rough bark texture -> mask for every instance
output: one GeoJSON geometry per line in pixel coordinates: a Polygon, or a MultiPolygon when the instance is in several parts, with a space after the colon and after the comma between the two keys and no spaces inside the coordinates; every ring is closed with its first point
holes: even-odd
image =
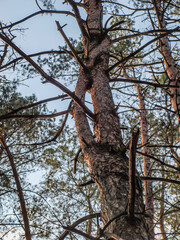
{"type": "MultiPolygon", "coordinates": [[[[176,115],[179,122],[179,133],[180,131],[180,72],[176,64],[172,55],[171,49],[169,43],[168,37],[167,36],[160,39],[161,49],[161,53],[163,57],[164,61],[164,64],[166,68],[167,73],[170,83],[170,85],[176,85],[179,87],[177,88],[170,88],[171,98],[171,103],[174,109],[176,115]]],[[[167,30],[166,26],[166,22],[164,18],[164,14],[162,5],[162,1],[158,0],[152,0],[156,14],[157,17],[159,30],[167,30]]]]}
{"type": "Polygon", "coordinates": [[[125,240],[144,240],[149,239],[147,225],[143,213],[142,194],[138,186],[136,190],[135,213],[135,218],[133,222],[129,221],[127,214],[128,198],[128,191],[129,187],[128,180],[128,159],[125,153],[125,148],[122,141],[120,129],[119,120],[115,108],[109,84],[109,77],[107,73],[108,65],[108,58],[110,45],[110,41],[107,36],[103,34],[102,25],[102,8],[101,1],[95,0],[88,1],[84,1],[87,5],[87,25],[90,37],[89,37],[88,41],[84,42],[86,55],[87,57],[83,62],[86,68],[80,70],[79,79],[76,88],[75,94],[83,101],[84,101],[86,91],[89,90],[91,94],[94,112],[96,117],[93,130],[95,137],[94,139],[85,113],[76,105],[73,113],[83,154],[86,161],[89,167],[92,178],[96,183],[100,193],[102,219],[105,225],[113,218],[116,217],[104,230],[106,232],[106,236],[110,233],[118,236],[125,240]]]}
{"type": "MultiPolygon", "coordinates": [[[[149,148],[147,147],[148,139],[148,129],[146,115],[147,117],[147,112],[146,112],[144,99],[141,88],[139,85],[136,85],[139,100],[140,114],[141,136],[141,140],[143,147],[143,153],[149,155],[150,155],[149,148]]],[[[150,229],[151,240],[152,239],[154,239],[153,222],[154,211],[153,210],[153,192],[152,181],[144,181],[144,190],[145,208],[146,212],[149,216],[149,218],[147,220],[148,225],[150,229]]],[[[143,158],[144,176],[147,177],[151,177],[151,163],[150,158],[144,155],[143,158]]]]}

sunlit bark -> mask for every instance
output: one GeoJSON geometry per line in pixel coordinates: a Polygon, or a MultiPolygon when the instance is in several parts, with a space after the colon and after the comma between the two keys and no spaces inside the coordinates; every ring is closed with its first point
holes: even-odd
{"type": "Polygon", "coordinates": [[[87,41],[84,42],[87,58],[82,62],[86,67],[86,69],[81,68],[75,94],[83,101],[84,101],[86,91],[90,89],[94,111],[96,117],[94,123],[93,134],[91,131],[88,121],[84,112],[76,105],[74,109],[74,117],[83,154],[86,161],[89,167],[92,178],[96,183],[99,190],[101,202],[101,209],[102,219],[105,225],[109,223],[103,231],[113,234],[126,240],[130,239],[134,240],[149,239],[145,221],[143,214],[143,204],[140,189],[136,188],[135,215],[135,219],[133,222],[128,219],[127,213],[129,184],[128,181],[128,159],[125,153],[125,148],[122,141],[119,122],[112,96],[109,84],[109,77],[107,73],[110,42],[107,36],[102,34],[102,10],[101,1],[93,0],[89,1],[85,1],[88,5],[87,10],[87,24],[90,37],[87,41]],[[110,223],[109,221],[114,218],[114,220],[110,223]],[[94,132],[95,139],[92,137],[94,132]]]}
{"type": "MultiPolygon", "coordinates": [[[[161,52],[160,50],[161,55],[162,54],[164,62],[165,68],[166,66],[166,70],[170,83],[170,85],[176,85],[179,87],[177,88],[171,88],[170,86],[171,99],[171,103],[173,107],[178,120],[179,124],[180,125],[180,72],[174,60],[170,46],[168,37],[166,36],[160,39],[161,52]]],[[[156,14],[158,22],[158,26],[159,30],[167,30],[166,26],[166,22],[164,16],[163,5],[163,1],[157,0],[152,0],[156,14]]],[[[180,131],[180,126],[179,127],[179,133],[180,131]]]]}

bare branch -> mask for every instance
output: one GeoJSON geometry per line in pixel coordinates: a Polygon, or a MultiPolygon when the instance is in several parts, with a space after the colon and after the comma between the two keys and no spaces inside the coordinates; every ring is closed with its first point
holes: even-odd
{"type": "Polygon", "coordinates": [[[82,67],[85,69],[85,66],[81,60],[78,56],[72,45],[64,32],[62,27],[60,25],[58,21],[56,21],[56,23],[58,30],[61,34],[69,47],[71,50],[72,54],[76,60],[80,65],[82,67]]]}
{"type": "Polygon", "coordinates": [[[99,240],[99,238],[97,238],[87,234],[88,233],[84,233],[83,231],[73,228],[75,227],[69,226],[63,226],[64,229],[70,232],[73,232],[77,234],[86,238],[86,239],[95,240],[99,240]]]}
{"type": "MultiPolygon", "coordinates": [[[[94,213],[96,214],[91,214],[87,216],[85,216],[79,219],[71,225],[72,228],[76,227],[76,226],[85,221],[90,219],[100,217],[100,213],[94,213]]],[[[62,240],[68,235],[69,231],[70,230],[66,230],[59,238],[59,240],[62,240]]]]}
{"type": "Polygon", "coordinates": [[[89,37],[85,28],[84,25],[83,21],[80,15],[79,11],[77,7],[77,3],[76,3],[72,0],[67,0],[67,1],[71,6],[72,7],[75,14],[76,19],[80,29],[83,37],[86,39],[90,38],[89,37]]]}
{"type": "Polygon", "coordinates": [[[95,119],[94,115],[81,101],[76,95],[63,85],[44,72],[33,60],[29,57],[20,49],[7,37],[3,36],[5,35],[0,34],[0,38],[9,45],[15,50],[25,59],[40,73],[42,77],[43,77],[49,82],[57,87],[71,97],[75,103],[83,109],[85,113],[86,113],[92,118],[90,119],[95,119]]]}
{"type": "Polygon", "coordinates": [[[165,182],[172,183],[180,185],[180,181],[171,179],[156,177],[148,177],[140,176],[140,179],[144,181],[158,181],[163,182],[161,181],[165,182]]]}
{"type": "Polygon", "coordinates": [[[28,215],[24,198],[24,196],[20,181],[19,177],[14,160],[13,156],[10,151],[8,146],[7,146],[5,141],[1,136],[0,138],[0,142],[7,155],[9,159],[10,164],[12,169],[14,178],[16,183],[17,190],[20,203],[21,209],[21,213],[23,218],[24,224],[25,234],[26,240],[31,240],[31,236],[29,222],[28,215]]]}
{"type": "Polygon", "coordinates": [[[14,114],[20,111],[28,109],[39,105],[45,103],[61,99],[66,97],[68,96],[64,94],[64,95],[59,96],[51,98],[50,98],[43,100],[39,101],[35,103],[30,104],[22,107],[20,107],[16,109],[15,109],[12,111],[6,114],[0,116],[0,119],[5,119],[7,115],[8,116],[14,114]]]}
{"type": "Polygon", "coordinates": [[[81,148],[79,148],[75,156],[74,161],[74,167],[73,171],[74,175],[76,172],[76,168],[79,155],[81,152],[82,151],[81,148]]]}
{"type": "Polygon", "coordinates": [[[177,88],[179,87],[176,85],[175,85],[159,84],[151,82],[144,81],[133,79],[135,78],[127,78],[129,79],[125,78],[113,78],[115,79],[110,79],[110,82],[126,82],[139,84],[143,84],[150,85],[154,87],[163,88],[168,87],[166,88],[170,87],[177,88]]]}
{"type": "Polygon", "coordinates": [[[69,15],[73,17],[75,17],[75,16],[72,12],[68,11],[63,11],[47,10],[42,10],[37,12],[36,12],[18,21],[8,25],[0,28],[0,30],[2,30],[6,29],[11,28],[16,25],[21,23],[37,15],[46,13],[47,14],[62,14],[69,15]]]}
{"type": "Polygon", "coordinates": [[[69,113],[69,110],[65,110],[65,111],[58,112],[53,114],[45,115],[33,115],[27,114],[28,115],[23,114],[25,115],[21,114],[23,115],[10,115],[0,116],[0,120],[9,119],[47,119],[52,118],[63,115],[69,113]]]}
{"type": "Polygon", "coordinates": [[[167,33],[161,34],[157,37],[151,40],[145,44],[137,50],[129,55],[129,56],[126,57],[116,63],[107,70],[109,72],[111,71],[120,64],[123,63],[127,62],[127,61],[133,57],[138,53],[140,52],[145,48],[154,42],[166,36],[177,29],[178,30],[179,28],[179,27],[172,30],[167,33]]]}

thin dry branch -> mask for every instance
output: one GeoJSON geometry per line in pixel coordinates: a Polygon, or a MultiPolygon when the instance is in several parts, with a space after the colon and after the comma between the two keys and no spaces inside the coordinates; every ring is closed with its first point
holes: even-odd
{"type": "Polygon", "coordinates": [[[85,239],[95,240],[99,240],[99,238],[95,237],[92,236],[88,234],[83,232],[83,231],[73,228],[75,227],[69,226],[63,226],[64,229],[70,232],[73,232],[81,236],[87,238],[85,239]]]}
{"type": "Polygon", "coordinates": [[[65,94],[60,96],[59,96],[46,99],[39,101],[35,103],[30,104],[22,107],[20,107],[16,109],[15,109],[8,113],[0,116],[0,119],[5,119],[6,117],[7,116],[15,114],[20,111],[21,111],[37,106],[41,104],[46,103],[48,102],[57,100],[67,97],[67,95],[65,94]]]}
{"type": "Polygon", "coordinates": [[[83,37],[86,39],[90,38],[89,37],[86,30],[84,26],[84,22],[81,17],[79,11],[77,7],[77,3],[76,3],[72,0],[66,0],[71,6],[72,7],[75,14],[76,19],[80,29],[83,37]]]}
{"type": "Polygon", "coordinates": [[[40,73],[42,77],[43,77],[49,82],[57,87],[71,97],[76,104],[83,109],[85,113],[89,115],[92,118],[90,119],[95,119],[95,117],[94,115],[86,106],[76,95],[63,85],[59,82],[54,79],[43,71],[33,60],[29,57],[20,49],[7,37],[0,33],[0,38],[6,43],[10,46],[16,51],[25,59],[40,73]]]}
{"type": "MultiPolygon", "coordinates": [[[[28,57],[33,57],[49,54],[68,54],[72,56],[73,56],[71,52],[67,50],[63,50],[65,51],[61,50],[61,51],[56,50],[53,50],[49,51],[44,51],[28,55],[28,57]]],[[[0,70],[1,70],[8,67],[9,66],[13,64],[15,65],[17,62],[25,58],[21,57],[17,57],[19,58],[14,59],[11,61],[7,63],[2,66],[0,66],[0,70]]],[[[81,54],[84,52],[80,51],[82,52],[77,52],[77,54],[81,54]]]]}
{"type": "Polygon", "coordinates": [[[63,11],[47,10],[42,10],[37,12],[36,12],[20,20],[6,26],[0,28],[0,30],[9,29],[7,28],[12,28],[12,27],[21,23],[37,15],[46,13],[47,14],[62,14],[69,15],[73,17],[75,17],[75,16],[72,12],[68,11],[63,11]]]}
{"type": "Polygon", "coordinates": [[[57,20],[56,22],[57,28],[58,30],[61,34],[65,41],[69,47],[72,53],[72,54],[76,60],[80,65],[82,67],[85,69],[85,66],[79,57],[72,45],[66,35],[63,30],[63,27],[61,27],[59,22],[57,20]]]}
{"type": "Polygon", "coordinates": [[[26,240],[31,240],[31,235],[30,231],[29,220],[26,206],[23,192],[20,181],[19,177],[14,160],[13,156],[10,151],[8,146],[7,146],[5,141],[1,136],[0,138],[0,142],[7,155],[9,159],[10,164],[13,172],[13,174],[15,181],[17,189],[19,199],[21,208],[21,213],[23,218],[25,233],[26,240]]]}
{"type": "Polygon", "coordinates": [[[154,156],[138,151],[136,151],[138,154],[149,157],[150,158],[163,165],[170,168],[174,169],[178,171],[180,171],[180,168],[178,168],[169,164],[165,163],[165,162],[160,160],[160,159],[154,157],[154,156]]]}
{"type": "Polygon", "coordinates": [[[148,177],[140,176],[140,179],[144,181],[158,181],[163,182],[172,183],[180,185],[180,181],[171,179],[156,177],[148,177]]]}
{"type": "Polygon", "coordinates": [[[139,84],[143,84],[150,85],[154,87],[161,88],[166,88],[164,87],[168,88],[169,87],[178,88],[178,86],[174,85],[163,84],[159,84],[151,82],[144,81],[133,79],[135,78],[127,78],[129,79],[125,78],[113,78],[115,79],[110,79],[110,82],[126,82],[139,84]]]}
{"type": "Polygon", "coordinates": [[[24,114],[20,115],[12,115],[0,116],[0,120],[9,119],[47,119],[56,117],[69,113],[69,110],[65,110],[65,111],[58,112],[53,114],[45,115],[32,115],[34,114],[30,115],[31,114],[24,115],[26,114],[22,115],[24,114]]]}
{"type": "Polygon", "coordinates": [[[79,148],[75,156],[74,161],[74,166],[73,173],[76,174],[77,163],[79,155],[81,152],[82,151],[81,148],[79,148]]]}

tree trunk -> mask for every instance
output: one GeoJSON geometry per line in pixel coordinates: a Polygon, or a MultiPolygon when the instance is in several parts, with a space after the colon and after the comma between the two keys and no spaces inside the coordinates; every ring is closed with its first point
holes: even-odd
{"type": "Polygon", "coordinates": [[[79,78],[76,87],[75,94],[84,102],[86,90],[90,90],[95,116],[93,132],[96,138],[93,137],[85,112],[76,105],[73,113],[78,134],[79,139],[84,157],[89,167],[92,178],[96,183],[99,190],[101,202],[101,211],[102,219],[105,225],[109,222],[109,225],[105,227],[104,232],[113,239],[115,235],[125,240],[144,240],[149,239],[148,235],[148,231],[143,213],[143,207],[142,194],[137,185],[136,190],[135,217],[133,222],[127,217],[128,198],[128,191],[129,187],[128,180],[128,159],[125,153],[125,148],[122,141],[118,116],[116,112],[109,84],[109,77],[107,73],[109,59],[108,59],[110,44],[109,37],[103,34],[102,23],[102,8],[101,1],[95,0],[85,1],[87,4],[87,26],[90,38],[84,42],[85,46],[85,51],[87,56],[83,63],[86,67],[80,69],[79,78]],[[110,224],[109,221],[113,219],[115,218],[110,224]]]}
{"type": "MultiPolygon", "coordinates": [[[[141,88],[138,84],[136,86],[139,100],[140,114],[141,134],[141,140],[143,147],[143,153],[149,155],[150,155],[149,150],[148,146],[147,148],[148,138],[148,129],[146,116],[147,114],[145,107],[144,97],[143,96],[141,88]]],[[[148,225],[150,229],[151,239],[154,239],[153,220],[154,213],[153,208],[153,192],[152,181],[144,181],[144,192],[145,198],[144,196],[145,202],[145,208],[146,212],[149,216],[149,218],[147,220],[148,225]]],[[[151,163],[150,158],[144,155],[143,157],[144,175],[146,177],[151,177],[151,163]]]]}
{"type": "MultiPolygon", "coordinates": [[[[180,131],[180,72],[173,58],[171,50],[169,43],[168,37],[167,36],[160,39],[161,50],[160,52],[162,55],[164,60],[164,64],[166,68],[166,70],[170,83],[170,85],[176,85],[179,87],[177,88],[170,88],[171,98],[171,103],[173,107],[179,123],[179,133],[180,131]]],[[[152,0],[152,2],[154,6],[158,22],[159,31],[160,30],[167,30],[166,26],[166,22],[164,18],[164,14],[162,6],[162,1],[158,0],[152,0]]]]}

